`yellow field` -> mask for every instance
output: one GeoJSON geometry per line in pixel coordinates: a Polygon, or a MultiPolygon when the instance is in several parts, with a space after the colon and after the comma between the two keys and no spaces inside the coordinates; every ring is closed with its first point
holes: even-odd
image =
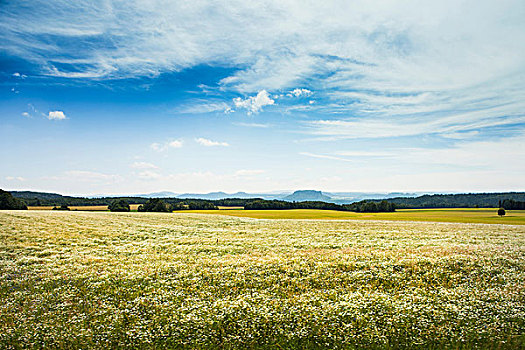
{"type": "Polygon", "coordinates": [[[525,226],[422,222],[355,220],[269,220],[186,213],[123,213],[72,211],[0,211],[0,348],[101,349],[458,349],[525,349],[525,226]]]}
{"type": "Polygon", "coordinates": [[[286,210],[223,210],[217,211],[211,210],[189,211],[189,213],[212,214],[225,215],[239,217],[246,217],[262,219],[312,219],[335,220],[381,220],[404,221],[446,222],[469,223],[506,224],[514,224],[525,225],[525,211],[520,211],[516,210],[510,211],[503,217],[497,216],[497,209],[491,208],[487,208],[473,209],[468,208],[464,209],[407,209],[389,213],[360,213],[337,211],[308,209],[286,210]]]}
{"type": "MultiPolygon", "coordinates": [[[[387,213],[361,213],[337,211],[308,209],[284,210],[243,210],[243,207],[219,207],[219,210],[193,210],[175,211],[179,213],[211,214],[262,219],[305,219],[328,220],[377,220],[400,221],[446,222],[467,223],[505,224],[520,225],[525,225],[525,211],[521,210],[516,210],[508,211],[504,217],[498,217],[496,208],[482,208],[476,209],[472,208],[434,209],[399,209],[395,212],[387,213]]],[[[72,211],[108,211],[107,206],[69,206],[72,211]]],[[[34,207],[28,207],[29,210],[51,210],[53,206],[46,206],[34,207]]],[[[130,206],[132,211],[136,211],[140,204],[131,204],[130,206]]]]}

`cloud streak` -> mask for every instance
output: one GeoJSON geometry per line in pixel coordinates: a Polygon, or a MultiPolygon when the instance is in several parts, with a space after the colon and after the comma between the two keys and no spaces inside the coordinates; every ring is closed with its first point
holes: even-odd
{"type": "Polygon", "coordinates": [[[182,148],[184,143],[182,140],[173,140],[162,143],[160,143],[156,142],[151,144],[149,147],[155,151],[160,152],[164,152],[170,149],[177,148],[182,148]]]}
{"type": "Polygon", "coordinates": [[[130,167],[136,169],[158,169],[159,167],[153,164],[146,162],[135,162],[131,164],[130,167]]]}
{"type": "Polygon", "coordinates": [[[230,145],[226,142],[222,142],[214,141],[204,138],[196,138],[195,141],[199,144],[203,146],[210,147],[215,147],[219,146],[222,147],[226,147],[230,145]]]}

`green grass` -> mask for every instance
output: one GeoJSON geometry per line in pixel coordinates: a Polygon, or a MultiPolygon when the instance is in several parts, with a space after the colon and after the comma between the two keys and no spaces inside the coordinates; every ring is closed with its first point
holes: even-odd
{"type": "Polygon", "coordinates": [[[0,348],[10,349],[25,348],[90,349],[112,348],[157,349],[173,348],[204,349],[368,349],[372,348],[391,349],[516,349],[525,347],[525,226],[425,222],[341,220],[261,220],[225,216],[182,213],[133,213],[30,211],[0,211],[0,348]]]}
{"type": "Polygon", "coordinates": [[[204,210],[188,211],[192,213],[212,214],[263,219],[312,219],[335,220],[377,220],[443,222],[470,223],[525,225],[525,211],[519,210],[507,211],[507,215],[503,217],[498,217],[496,208],[483,208],[481,209],[403,209],[390,213],[359,213],[338,211],[306,209],[288,210],[222,210],[218,211],[210,210],[204,210]]]}

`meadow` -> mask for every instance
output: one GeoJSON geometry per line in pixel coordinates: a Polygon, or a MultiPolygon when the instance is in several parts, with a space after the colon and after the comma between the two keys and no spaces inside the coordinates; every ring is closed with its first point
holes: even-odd
{"type": "Polygon", "coordinates": [[[366,213],[361,213],[342,211],[307,209],[281,210],[249,210],[225,209],[219,211],[207,210],[203,210],[187,211],[191,213],[210,214],[215,214],[239,217],[246,217],[262,219],[311,219],[334,220],[373,220],[406,221],[443,222],[470,223],[505,224],[520,224],[525,225],[525,211],[521,210],[517,210],[507,211],[506,215],[502,217],[498,216],[496,208],[464,208],[426,209],[398,209],[394,212],[366,213]]]}
{"type": "Polygon", "coordinates": [[[513,349],[525,346],[525,225],[516,225],[370,220],[259,219],[197,213],[136,213],[33,211],[0,211],[0,348],[221,348],[225,349],[268,348],[314,349],[319,348],[408,348],[429,349],[448,348],[513,349]]]}
{"type": "MultiPolygon", "coordinates": [[[[508,210],[505,216],[501,217],[497,215],[497,208],[453,208],[431,209],[398,209],[394,212],[366,213],[362,213],[343,211],[308,209],[276,210],[243,210],[243,207],[232,207],[218,206],[219,210],[185,210],[184,213],[208,214],[216,215],[215,214],[238,217],[244,217],[262,219],[305,219],[338,220],[376,220],[442,222],[473,223],[504,224],[525,225],[525,210],[508,210]]],[[[108,207],[104,205],[102,206],[69,206],[72,211],[108,211],[108,207]]],[[[51,210],[53,206],[30,206],[28,210],[51,210]]],[[[131,211],[136,211],[140,204],[130,204],[131,211]]]]}

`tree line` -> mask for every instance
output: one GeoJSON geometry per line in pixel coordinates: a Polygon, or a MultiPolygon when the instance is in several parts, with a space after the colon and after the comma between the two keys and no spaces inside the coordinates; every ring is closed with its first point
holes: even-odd
{"type": "MultiPolygon", "coordinates": [[[[525,192],[490,193],[425,195],[418,197],[401,197],[382,200],[369,200],[348,204],[338,204],[319,201],[309,201],[293,202],[281,200],[266,200],[259,198],[231,198],[215,200],[199,199],[183,199],[174,197],[158,199],[147,205],[153,199],[141,197],[112,197],[90,198],[64,196],[57,194],[26,191],[14,191],[10,203],[14,201],[19,204],[9,204],[9,207],[21,207],[20,201],[29,206],[54,206],[58,208],[63,206],[110,205],[121,200],[127,203],[143,205],[142,210],[147,211],[159,204],[158,200],[162,201],[170,211],[177,210],[190,210],[215,209],[219,206],[236,206],[243,207],[248,210],[253,209],[315,209],[369,212],[391,211],[397,208],[449,208],[502,207],[506,209],[523,209],[523,202],[525,202],[525,192]]],[[[117,206],[113,211],[128,211],[117,206]]]]}
{"type": "Polygon", "coordinates": [[[516,201],[511,199],[507,199],[499,202],[499,207],[508,210],[525,210],[525,201],[516,201]]]}
{"type": "MultiPolygon", "coordinates": [[[[249,201],[245,200],[232,200],[228,201],[220,200],[214,201],[196,200],[182,201],[174,203],[157,198],[148,200],[145,204],[138,206],[138,212],[170,212],[178,210],[217,210],[218,208],[215,202],[226,203],[230,204],[235,203],[236,206],[244,204],[244,210],[277,210],[300,209],[334,210],[339,211],[370,212],[391,212],[395,211],[395,205],[386,201],[377,202],[371,201],[363,201],[346,205],[341,205],[319,201],[287,202],[288,201],[258,199],[249,201]]],[[[110,210],[116,211],[110,205],[110,210]]]]}
{"type": "Polygon", "coordinates": [[[387,199],[387,201],[395,204],[397,208],[403,209],[430,208],[491,208],[500,207],[499,202],[504,200],[525,201],[525,192],[505,192],[503,193],[480,193],[458,194],[443,194],[425,195],[417,197],[399,197],[387,199]]]}
{"type": "Polygon", "coordinates": [[[330,210],[343,211],[366,212],[394,212],[396,207],[395,205],[384,200],[380,202],[372,201],[366,201],[366,200],[350,204],[339,205],[339,204],[317,201],[290,202],[277,200],[257,200],[245,204],[244,209],[247,210],[275,210],[298,209],[311,209],[330,210]]]}
{"type": "Polygon", "coordinates": [[[25,203],[19,199],[12,196],[12,194],[8,192],[1,189],[0,190],[0,210],[27,210],[27,207],[25,203]]]}
{"type": "Polygon", "coordinates": [[[158,198],[154,198],[149,200],[144,204],[139,206],[138,209],[139,212],[170,212],[180,210],[215,210],[219,208],[213,203],[209,201],[199,200],[189,200],[175,202],[165,201],[158,198]]]}

